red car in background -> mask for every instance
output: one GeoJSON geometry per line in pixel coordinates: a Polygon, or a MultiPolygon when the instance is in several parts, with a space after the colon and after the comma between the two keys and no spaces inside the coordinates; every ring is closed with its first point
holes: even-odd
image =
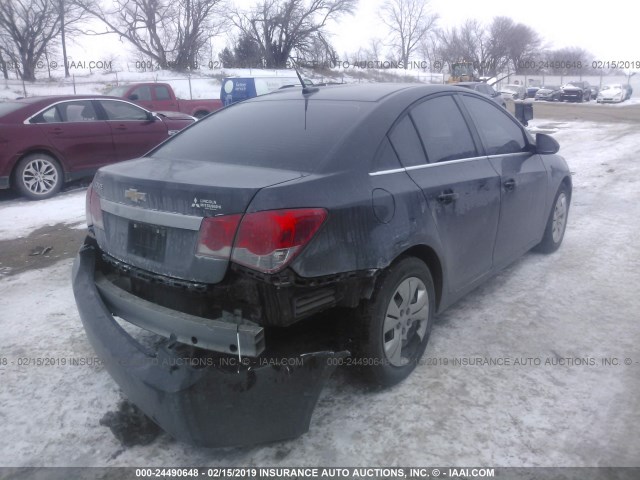
{"type": "Polygon", "coordinates": [[[178,99],[171,85],[164,83],[134,83],[136,84],[121,85],[110,90],[107,95],[126,99],[150,110],[172,111],[185,113],[193,116],[197,118],[202,118],[212,112],[219,110],[223,105],[221,99],[194,99],[190,100],[178,99]]]}
{"type": "Polygon", "coordinates": [[[194,122],[195,118],[185,114],[173,112],[163,112],[153,113],[129,102],[116,98],[100,96],[49,96],[0,102],[0,189],[12,187],[30,199],[44,199],[55,195],[65,182],[92,175],[99,167],[112,163],[139,157],[175,133],[194,122]]]}

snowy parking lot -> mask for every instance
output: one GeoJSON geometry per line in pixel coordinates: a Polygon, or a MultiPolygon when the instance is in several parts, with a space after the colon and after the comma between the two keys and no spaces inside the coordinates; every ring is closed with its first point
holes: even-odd
{"type": "Polygon", "coordinates": [[[196,448],[180,443],[163,434],[147,445],[124,447],[99,420],[108,412],[117,410],[120,396],[117,386],[95,357],[82,329],[70,284],[72,257],[82,232],[77,229],[84,218],[84,188],[74,188],[44,202],[29,202],[7,195],[0,197],[0,425],[0,466],[274,465],[322,465],[349,466],[386,465],[585,466],[640,466],[640,164],[640,130],[637,123],[536,119],[530,128],[554,134],[573,173],[574,193],[565,240],[560,250],[550,256],[530,253],[439,316],[423,361],[405,383],[385,391],[369,391],[354,381],[351,372],[339,369],[322,393],[307,434],[295,440],[256,447],[214,450],[196,448]],[[54,246],[46,255],[29,255],[35,248],[54,246]],[[17,268],[28,260],[30,268],[17,268]]]}

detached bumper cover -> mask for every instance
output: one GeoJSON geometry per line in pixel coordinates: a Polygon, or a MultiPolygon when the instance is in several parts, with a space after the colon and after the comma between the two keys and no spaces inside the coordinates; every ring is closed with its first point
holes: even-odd
{"type": "Polygon", "coordinates": [[[233,368],[211,365],[199,368],[179,357],[168,340],[152,352],[134,340],[114,319],[95,285],[95,247],[85,243],[76,258],[73,269],[73,289],[80,316],[90,342],[106,368],[128,398],[174,438],[199,446],[218,447],[248,445],[294,438],[308,431],[310,420],[321,390],[338,363],[331,360],[345,356],[347,352],[324,351],[298,355],[284,363],[271,360],[247,367],[240,362],[233,368]]]}

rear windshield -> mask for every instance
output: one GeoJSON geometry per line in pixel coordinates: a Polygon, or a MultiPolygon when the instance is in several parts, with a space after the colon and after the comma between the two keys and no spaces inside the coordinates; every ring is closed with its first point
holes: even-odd
{"type": "Polygon", "coordinates": [[[153,152],[151,157],[166,159],[185,159],[311,172],[316,171],[319,164],[362,115],[367,105],[359,102],[317,101],[310,100],[307,105],[302,100],[263,101],[239,103],[200,121],[153,152]]]}
{"type": "Polygon", "coordinates": [[[24,104],[15,102],[0,102],[0,117],[2,117],[15,111],[25,106],[24,104]]]}

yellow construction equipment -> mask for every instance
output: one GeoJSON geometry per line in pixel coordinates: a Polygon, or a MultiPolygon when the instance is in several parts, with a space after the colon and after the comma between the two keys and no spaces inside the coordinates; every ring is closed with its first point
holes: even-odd
{"type": "Polygon", "coordinates": [[[460,82],[475,81],[479,80],[475,70],[472,62],[466,62],[462,61],[451,64],[451,74],[447,81],[447,83],[451,84],[460,82]]]}

